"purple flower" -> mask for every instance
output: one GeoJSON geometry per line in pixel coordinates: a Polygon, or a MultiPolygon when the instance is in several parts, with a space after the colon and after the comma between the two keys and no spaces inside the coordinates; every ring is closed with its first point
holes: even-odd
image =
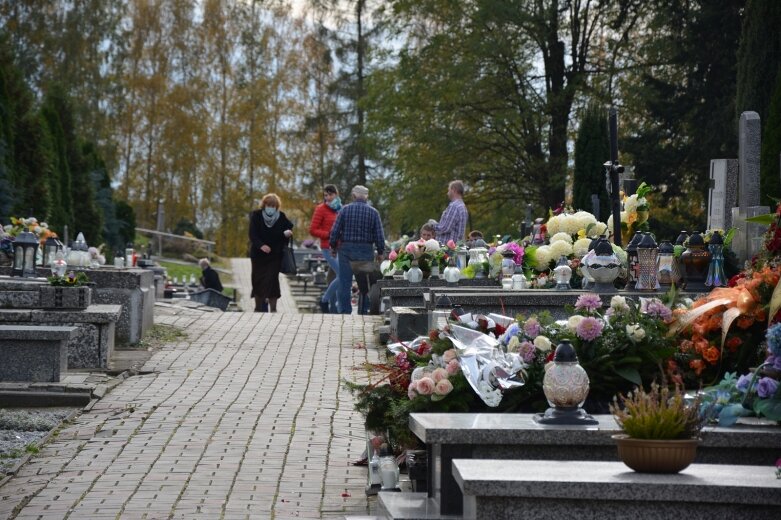
{"type": "Polygon", "coordinates": [[[537,319],[532,317],[527,320],[524,325],[523,329],[525,334],[530,338],[535,338],[539,335],[541,327],[537,319]]]}
{"type": "Polygon", "coordinates": [[[773,396],[776,392],[778,388],[778,382],[774,379],[768,377],[764,377],[759,380],[757,387],[757,393],[760,398],[768,398],[773,396]]]}
{"type": "Polygon", "coordinates": [[[604,326],[602,321],[593,317],[587,317],[581,320],[576,329],[576,335],[585,341],[592,341],[601,335],[604,326]]]}
{"type": "Polygon", "coordinates": [[[773,360],[773,368],[777,370],[781,371],[781,356],[775,356],[773,360]]]}
{"type": "Polygon", "coordinates": [[[589,312],[592,312],[602,307],[602,303],[601,298],[596,294],[592,293],[588,293],[579,296],[574,307],[579,310],[585,310],[589,312]]]}
{"type": "Polygon", "coordinates": [[[658,318],[665,321],[670,320],[672,316],[672,312],[659,298],[641,298],[641,312],[646,314],[649,316],[658,318]]]}
{"type": "Polygon", "coordinates": [[[536,348],[533,343],[527,341],[523,341],[519,346],[518,351],[524,362],[529,363],[533,361],[536,354],[536,348]]]}
{"type": "Polygon", "coordinates": [[[736,388],[742,393],[746,393],[748,390],[751,383],[752,378],[751,374],[746,374],[741,376],[736,383],[736,388]]]}

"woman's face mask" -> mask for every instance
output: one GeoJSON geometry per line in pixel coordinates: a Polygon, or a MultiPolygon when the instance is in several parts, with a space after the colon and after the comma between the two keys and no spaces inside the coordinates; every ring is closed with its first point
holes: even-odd
{"type": "Polygon", "coordinates": [[[269,217],[270,217],[274,216],[277,212],[278,211],[276,208],[272,207],[265,207],[264,210],[265,214],[269,217]]]}
{"type": "Polygon", "coordinates": [[[341,206],[341,201],[339,197],[337,196],[327,203],[328,205],[331,209],[338,210],[341,206]]]}

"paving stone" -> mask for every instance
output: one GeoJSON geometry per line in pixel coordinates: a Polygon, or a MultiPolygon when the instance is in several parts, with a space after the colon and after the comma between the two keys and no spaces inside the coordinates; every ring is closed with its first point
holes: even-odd
{"type": "MultiPolygon", "coordinates": [[[[287,314],[295,311],[294,301],[283,296],[278,313],[201,313],[196,310],[155,307],[155,321],[186,329],[187,339],[164,346],[147,361],[142,370],[151,372],[124,380],[68,426],[0,488],[0,516],[30,498],[16,518],[270,518],[321,518],[370,513],[372,505],[364,496],[366,469],[348,466],[362,451],[365,440],[361,417],[353,409],[352,396],[342,388],[338,377],[365,377],[351,367],[380,358],[377,348],[354,349],[356,340],[375,347],[374,330],[379,321],[377,317],[287,314]]],[[[233,262],[238,285],[249,285],[249,261],[233,262]]]]}

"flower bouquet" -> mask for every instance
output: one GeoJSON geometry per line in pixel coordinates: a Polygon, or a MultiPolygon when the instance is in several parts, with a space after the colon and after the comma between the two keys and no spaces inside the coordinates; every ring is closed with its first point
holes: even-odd
{"type": "MultiPolygon", "coordinates": [[[[622,241],[623,244],[627,244],[636,231],[648,231],[649,206],[647,196],[653,189],[644,182],[638,186],[635,194],[629,196],[623,195],[622,204],[623,209],[620,213],[622,241]]],[[[611,214],[607,221],[607,229],[613,230],[613,217],[611,214]]]]}
{"type": "Polygon", "coordinates": [[[727,373],[720,383],[702,391],[703,412],[710,419],[717,419],[720,426],[729,426],[737,422],[739,417],[754,415],[781,422],[781,366],[781,324],[775,324],[767,330],[766,338],[767,344],[767,356],[764,362],[752,371],[737,378],[737,373],[727,373]]]}
{"type": "Polygon", "coordinates": [[[434,239],[425,240],[422,239],[408,242],[396,250],[391,251],[388,258],[394,270],[398,272],[407,271],[411,268],[413,261],[417,261],[420,269],[425,273],[430,273],[431,269],[436,265],[442,270],[446,266],[448,257],[446,250],[442,248],[438,241],[434,239]]]}

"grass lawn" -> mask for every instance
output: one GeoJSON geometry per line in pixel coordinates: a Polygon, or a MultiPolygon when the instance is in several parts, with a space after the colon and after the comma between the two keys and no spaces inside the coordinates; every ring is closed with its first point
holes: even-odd
{"type": "MultiPolygon", "coordinates": [[[[198,284],[202,274],[200,269],[197,264],[189,264],[187,265],[176,263],[161,261],[160,266],[165,268],[168,274],[169,279],[176,277],[180,282],[183,278],[189,281],[191,273],[193,274],[198,284]]],[[[226,287],[232,283],[232,277],[230,273],[220,272],[220,280],[224,286],[223,293],[227,296],[233,297],[233,289],[226,287]]],[[[229,262],[223,263],[216,262],[211,265],[218,269],[223,269],[230,270],[229,262]]]]}

